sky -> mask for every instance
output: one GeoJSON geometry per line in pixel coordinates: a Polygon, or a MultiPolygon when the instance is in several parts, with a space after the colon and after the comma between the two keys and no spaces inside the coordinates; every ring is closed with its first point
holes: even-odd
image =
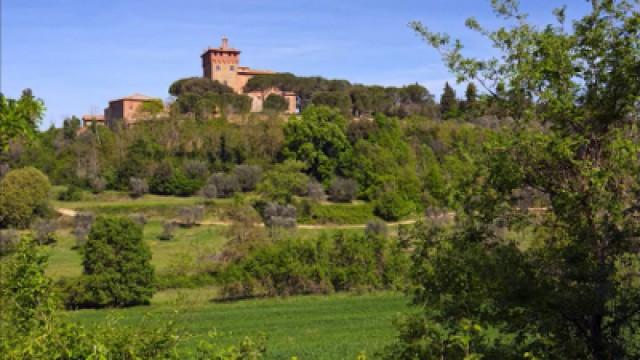
{"type": "MultiPolygon", "coordinates": [[[[472,15],[490,29],[503,23],[492,14],[489,0],[298,0],[294,1],[236,0],[230,1],[200,0],[149,1],[145,0],[0,0],[0,91],[9,97],[18,97],[24,88],[31,88],[36,96],[43,99],[47,109],[42,126],[59,125],[70,115],[101,114],[108,101],[137,92],[166,99],[168,86],[178,78],[202,75],[200,55],[209,46],[219,46],[221,37],[228,36],[230,45],[241,50],[241,65],[291,73],[302,76],[318,75],[323,77],[346,79],[355,83],[393,85],[420,83],[438,97],[446,81],[455,83],[454,78],[443,65],[439,55],[407,26],[410,21],[419,20],[434,31],[447,32],[463,41],[466,54],[480,57],[493,53],[489,43],[464,27],[464,20],[472,15]]],[[[552,8],[567,4],[569,19],[587,12],[588,2],[584,0],[521,0],[521,6],[534,23],[545,24],[553,21],[552,8]]],[[[457,85],[460,92],[465,85],[457,85]]]]}

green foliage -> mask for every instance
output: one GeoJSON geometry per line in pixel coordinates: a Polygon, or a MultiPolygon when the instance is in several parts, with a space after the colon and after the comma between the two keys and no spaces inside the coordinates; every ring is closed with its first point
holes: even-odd
{"type": "Polygon", "coordinates": [[[408,202],[408,207],[417,208],[420,200],[419,190],[420,184],[415,171],[416,165],[414,156],[408,143],[404,138],[399,122],[395,119],[379,115],[375,117],[376,125],[373,132],[369,134],[367,139],[361,139],[356,142],[353,152],[353,158],[346,174],[357,181],[360,186],[360,190],[363,197],[369,200],[373,200],[382,195],[389,192],[384,189],[390,188],[402,199],[408,202]]]}
{"type": "Polygon", "coordinates": [[[10,171],[0,182],[0,227],[11,227],[26,228],[37,215],[45,215],[47,209],[50,189],[51,187],[48,178],[37,169],[30,167],[10,171]]]}
{"type": "Polygon", "coordinates": [[[15,138],[25,136],[29,138],[34,134],[45,110],[43,101],[34,97],[30,89],[25,89],[19,99],[11,99],[7,98],[2,94],[0,94],[0,154],[5,152],[10,141],[15,138]]]}
{"type": "Polygon", "coordinates": [[[402,117],[412,114],[434,115],[434,99],[427,89],[417,84],[408,85],[400,88],[396,87],[368,86],[351,84],[345,80],[331,80],[319,77],[298,77],[289,73],[278,73],[280,74],[260,75],[252,77],[245,86],[245,91],[266,90],[274,87],[284,91],[295,92],[299,99],[298,105],[301,111],[311,104],[318,105],[326,105],[337,108],[346,116],[359,116],[377,113],[402,117]]]}
{"type": "Polygon", "coordinates": [[[82,190],[74,184],[70,184],[70,185],[66,187],[66,189],[58,194],[58,200],[63,201],[80,201],[82,198],[82,190]]]}
{"type": "Polygon", "coordinates": [[[154,116],[160,113],[164,110],[164,105],[161,99],[152,99],[143,102],[138,110],[139,112],[147,114],[154,116]]]}
{"type": "Polygon", "coordinates": [[[200,359],[253,360],[261,358],[266,350],[263,336],[256,341],[247,338],[238,346],[223,347],[216,344],[216,339],[208,338],[201,340],[194,351],[179,350],[178,346],[181,339],[172,321],[160,326],[149,324],[144,318],[137,322],[135,327],[127,326],[112,320],[94,322],[91,330],[66,320],[57,311],[57,300],[50,281],[44,274],[47,258],[38,252],[36,244],[28,240],[23,240],[14,255],[6,261],[0,262],[0,353],[3,359],[13,360],[34,359],[161,359],[200,359]]]}
{"type": "Polygon", "coordinates": [[[400,286],[407,264],[401,252],[394,251],[395,245],[386,238],[372,234],[366,236],[358,234],[350,235],[338,232],[330,242],[326,237],[311,241],[282,240],[268,246],[259,247],[247,256],[230,265],[221,276],[224,287],[223,292],[228,298],[264,296],[277,296],[301,294],[326,293],[338,291],[391,288],[400,286]]]}
{"type": "Polygon", "coordinates": [[[285,97],[277,94],[271,94],[264,100],[263,108],[265,111],[284,112],[288,109],[289,104],[285,97]]]}
{"type": "Polygon", "coordinates": [[[304,110],[300,118],[291,118],[284,128],[285,142],[282,152],[285,158],[303,161],[307,166],[307,172],[312,176],[321,181],[328,181],[343,165],[351,155],[351,148],[345,133],[346,121],[336,110],[323,106],[310,106],[304,110]]]}
{"type": "Polygon", "coordinates": [[[459,108],[458,102],[455,91],[449,84],[450,83],[446,82],[440,100],[440,111],[443,118],[447,119],[457,117],[459,108]]]}
{"type": "Polygon", "coordinates": [[[175,168],[170,162],[166,161],[161,163],[155,170],[149,185],[149,191],[154,194],[165,195],[188,196],[192,195],[198,191],[203,185],[206,178],[193,176],[186,176],[181,168],[175,168]]]}
{"type": "Polygon", "coordinates": [[[309,179],[302,171],[306,169],[305,163],[294,160],[287,160],[280,164],[276,164],[271,170],[267,171],[258,185],[256,190],[266,199],[282,203],[290,203],[294,195],[298,195],[305,192],[309,179]]]}
{"type": "Polygon", "coordinates": [[[348,93],[344,92],[327,91],[315,92],[311,100],[313,105],[318,106],[325,106],[336,109],[345,116],[350,116],[352,113],[352,105],[351,98],[348,93]]]}
{"type": "Polygon", "coordinates": [[[129,219],[123,218],[111,218],[99,217],[92,226],[88,239],[83,249],[83,274],[78,293],[68,301],[70,307],[119,307],[148,304],[153,294],[154,270],[150,263],[151,253],[148,247],[142,240],[142,228],[129,219]]]}
{"type": "MultiPolygon", "coordinates": [[[[405,195],[392,185],[383,185],[377,192],[373,200],[374,206],[374,214],[387,221],[396,221],[415,212],[416,208],[414,201],[410,198],[407,198],[405,195]]],[[[393,182],[388,183],[393,185],[393,182]]]]}
{"type": "Polygon", "coordinates": [[[175,81],[170,87],[169,91],[171,95],[176,96],[176,100],[173,107],[177,112],[182,114],[189,113],[194,114],[197,119],[206,119],[211,118],[213,114],[233,112],[234,113],[246,113],[250,110],[251,104],[251,99],[245,95],[236,94],[231,88],[216,81],[206,78],[186,78],[175,81]]]}
{"type": "Polygon", "coordinates": [[[413,299],[423,310],[422,318],[407,322],[401,331],[401,337],[387,358],[400,359],[437,356],[514,359],[539,358],[629,359],[638,357],[635,334],[640,318],[638,308],[640,290],[632,275],[640,260],[634,244],[638,232],[637,203],[639,156],[637,127],[640,74],[637,69],[640,40],[640,13],[630,1],[593,1],[591,12],[574,21],[570,30],[565,28],[565,8],[554,11],[559,23],[540,28],[528,23],[514,1],[494,1],[496,14],[515,22],[490,32],[470,18],[466,25],[484,35],[502,52],[498,58],[483,60],[462,56],[462,43],[428,30],[418,22],[411,25],[439,52],[460,81],[477,81],[515,122],[514,127],[502,129],[476,157],[471,177],[457,190],[465,205],[452,232],[431,231],[419,238],[413,273],[413,299]],[[536,217],[528,216],[518,205],[521,192],[534,189],[551,202],[546,212],[536,217]],[[534,227],[533,241],[522,230],[534,227]]]}

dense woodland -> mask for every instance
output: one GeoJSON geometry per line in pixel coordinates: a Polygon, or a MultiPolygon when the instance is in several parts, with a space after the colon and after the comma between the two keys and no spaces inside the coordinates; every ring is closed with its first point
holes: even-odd
{"type": "Polygon", "coordinates": [[[381,87],[289,74],[256,76],[247,83],[247,90],[278,88],[299,94],[299,113],[285,116],[285,100],[275,95],[266,100],[264,113],[249,115],[250,100],[219,83],[197,77],[178,80],[168,89],[173,98],[168,115],[150,107],[148,119],[132,126],[81,128],[77,117],[66,119],[62,127],[37,130],[45,105],[27,89],[18,100],[0,96],[0,358],[134,358],[259,359],[269,355],[268,340],[259,336],[226,348],[210,338],[182,348],[179,333],[171,324],[126,328],[108,324],[93,330],[65,318],[62,310],[114,308],[148,305],[159,290],[213,286],[219,301],[318,294],[401,292],[410,299],[414,309],[396,321],[394,342],[373,354],[341,354],[347,357],[397,359],[630,359],[639,358],[640,292],[638,281],[639,192],[640,48],[640,10],[637,2],[592,0],[592,11],[569,24],[563,7],[554,12],[557,22],[544,27],[532,26],[513,0],[491,3],[506,26],[490,31],[471,17],[466,26],[484,35],[501,56],[484,60],[465,57],[461,43],[416,21],[409,26],[437,51],[466,90],[460,95],[447,83],[438,102],[423,86],[381,87]],[[168,245],[208,222],[226,226],[219,249],[197,249],[198,256],[168,270],[152,265],[158,249],[149,246],[148,228],[158,227],[154,240],[168,245]],[[41,254],[72,233],[76,244],[69,251],[82,259],[78,275],[51,279],[45,272],[47,258],[41,254]],[[304,234],[298,228],[307,225],[332,227],[332,232],[304,234]],[[56,213],[55,208],[80,208],[71,221],[56,213]],[[347,231],[338,224],[363,225],[347,231]],[[121,204],[109,212],[108,202],[121,204]]]}

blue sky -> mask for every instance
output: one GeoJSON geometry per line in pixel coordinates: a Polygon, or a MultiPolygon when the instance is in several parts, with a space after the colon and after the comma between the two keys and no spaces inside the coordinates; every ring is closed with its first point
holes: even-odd
{"type": "MultiPolygon", "coordinates": [[[[94,112],[101,113],[108,100],[136,92],[166,98],[169,85],[178,78],[201,75],[200,55],[207,46],[218,46],[222,36],[228,36],[231,46],[242,49],[241,64],[251,67],[291,72],[300,75],[317,75],[368,84],[399,85],[417,82],[426,86],[433,94],[440,94],[445,81],[453,81],[437,54],[406,26],[409,21],[419,20],[434,30],[448,32],[462,39],[470,55],[483,55],[492,51],[478,36],[464,28],[464,20],[472,15],[485,25],[498,25],[487,0],[400,0],[390,1],[374,0],[280,1],[246,0],[225,1],[209,0],[150,1],[142,0],[0,0],[2,5],[0,56],[0,91],[11,97],[18,96],[23,88],[32,88],[36,96],[43,98],[48,109],[42,127],[61,123],[64,117],[94,112]]],[[[536,23],[552,22],[551,9],[564,3],[569,6],[569,18],[586,12],[588,4],[585,0],[521,0],[522,7],[536,23]]]]}

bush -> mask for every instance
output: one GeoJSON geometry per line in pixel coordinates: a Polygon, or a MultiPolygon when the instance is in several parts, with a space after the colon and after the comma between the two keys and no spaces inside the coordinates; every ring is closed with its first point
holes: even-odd
{"type": "Polygon", "coordinates": [[[65,191],[60,192],[58,195],[58,200],[63,201],[78,201],[82,200],[82,190],[78,187],[72,184],[66,187],[65,191]]]}
{"type": "Polygon", "coordinates": [[[16,230],[12,229],[6,229],[4,230],[0,230],[0,256],[7,255],[14,252],[20,240],[19,234],[16,230]]]}
{"type": "Polygon", "coordinates": [[[247,192],[255,190],[257,185],[261,179],[262,173],[262,168],[257,165],[238,165],[232,170],[232,175],[236,178],[241,190],[247,192]]]}
{"type": "Polygon", "coordinates": [[[192,195],[202,187],[207,173],[206,165],[200,164],[200,162],[191,162],[185,165],[192,174],[198,176],[194,177],[186,175],[179,169],[175,169],[171,163],[165,161],[158,166],[154,172],[151,180],[149,190],[154,194],[165,195],[188,196],[192,195]],[[204,170],[201,166],[205,166],[204,170]]]}
{"type": "Polygon", "coordinates": [[[41,245],[50,244],[57,242],[55,232],[58,228],[56,220],[44,219],[37,219],[32,225],[32,230],[34,239],[41,245]]]}
{"type": "Polygon", "coordinates": [[[134,223],[142,227],[147,224],[147,219],[145,214],[139,213],[133,213],[128,216],[134,223]]]}
{"type": "Polygon", "coordinates": [[[106,188],[107,182],[105,178],[96,176],[97,177],[91,177],[89,180],[89,185],[91,189],[91,191],[95,194],[102,193],[106,188]]]}
{"type": "Polygon", "coordinates": [[[326,196],[324,188],[321,183],[317,182],[317,181],[313,179],[309,181],[309,183],[307,187],[307,196],[312,200],[318,202],[322,201],[326,199],[326,196]]]}
{"type": "Polygon", "coordinates": [[[331,183],[329,189],[329,200],[337,202],[350,202],[356,198],[357,193],[358,189],[358,185],[356,181],[352,179],[347,179],[339,177],[335,177],[331,183]]]}
{"type": "Polygon", "coordinates": [[[368,236],[380,236],[387,237],[388,235],[388,231],[387,224],[383,221],[376,219],[367,222],[365,230],[365,234],[368,236]]]}
{"type": "Polygon", "coordinates": [[[87,239],[87,237],[90,231],[95,219],[95,215],[91,213],[87,212],[76,213],[76,215],[74,218],[74,228],[72,233],[76,238],[76,246],[80,247],[84,245],[87,239]]]}
{"type": "Polygon", "coordinates": [[[209,200],[214,199],[217,197],[217,188],[215,184],[210,183],[205,185],[201,191],[203,196],[204,197],[209,200]]]}
{"type": "Polygon", "coordinates": [[[268,203],[264,210],[263,216],[265,225],[270,228],[278,227],[283,228],[296,228],[296,208],[291,205],[281,205],[277,203],[271,202],[273,203],[268,203]]]}
{"type": "Polygon", "coordinates": [[[129,181],[129,193],[131,197],[136,198],[142,197],[144,194],[148,193],[149,189],[147,182],[143,179],[132,177],[129,181]]]}
{"type": "Polygon", "coordinates": [[[400,287],[408,269],[408,258],[406,254],[398,250],[396,244],[381,236],[339,233],[330,241],[325,238],[313,240],[282,240],[267,246],[258,247],[245,257],[228,266],[221,274],[223,297],[232,298],[263,296],[281,296],[325,293],[363,289],[383,289],[400,287]]]}
{"type": "Polygon", "coordinates": [[[208,183],[215,185],[217,192],[217,196],[221,198],[228,198],[232,196],[240,190],[240,185],[237,178],[231,174],[219,173],[214,173],[209,179],[208,183]]]}
{"type": "Polygon", "coordinates": [[[177,226],[176,222],[172,220],[165,220],[162,225],[163,229],[163,231],[158,235],[158,239],[161,240],[166,241],[171,240],[174,238],[175,234],[175,230],[177,226]]]}
{"type": "Polygon", "coordinates": [[[27,228],[31,222],[36,216],[45,214],[48,206],[48,199],[51,186],[47,177],[41,172],[34,168],[29,167],[10,171],[0,181],[0,228],[5,227],[27,228]]]}
{"type": "Polygon", "coordinates": [[[204,206],[190,206],[188,207],[183,207],[179,209],[178,213],[179,225],[187,227],[191,227],[199,224],[199,222],[203,219],[204,215],[204,206]]]}
{"type": "Polygon", "coordinates": [[[268,200],[275,201],[281,203],[290,203],[294,195],[300,195],[306,192],[309,179],[307,175],[301,172],[307,167],[304,163],[296,160],[287,160],[280,164],[276,164],[271,170],[267,171],[256,189],[268,200]]]}
{"type": "Polygon", "coordinates": [[[262,108],[266,111],[283,112],[287,110],[289,105],[287,99],[281,95],[275,94],[269,94],[265,100],[262,108]]]}
{"type": "Polygon", "coordinates": [[[415,211],[415,206],[413,202],[407,199],[404,199],[399,193],[392,191],[379,191],[374,202],[374,214],[387,221],[396,221],[410,214],[415,211]]]}
{"type": "Polygon", "coordinates": [[[152,253],[142,239],[142,228],[129,219],[123,218],[112,218],[98,217],[90,232],[83,250],[83,273],[80,286],[82,290],[75,298],[69,299],[68,305],[72,307],[88,308],[121,307],[148,304],[153,294],[154,270],[150,262],[152,253]]]}
{"type": "Polygon", "coordinates": [[[188,160],[184,162],[183,167],[183,172],[187,178],[196,179],[202,181],[206,180],[209,174],[209,171],[207,162],[200,160],[188,160]]]}

